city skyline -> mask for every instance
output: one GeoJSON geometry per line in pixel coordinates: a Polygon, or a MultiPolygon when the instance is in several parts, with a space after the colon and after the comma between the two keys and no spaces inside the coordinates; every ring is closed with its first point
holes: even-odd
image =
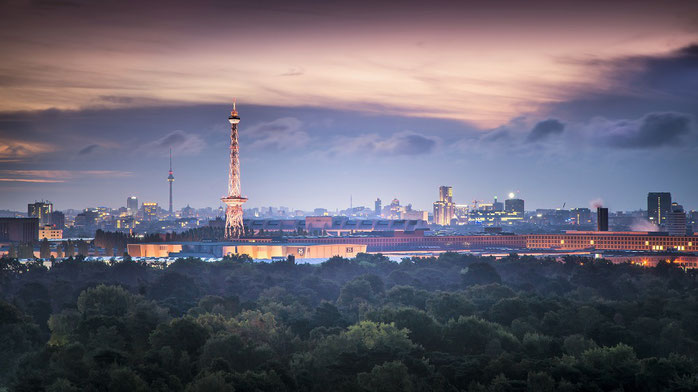
{"type": "Polygon", "coordinates": [[[669,192],[689,210],[698,207],[698,191],[692,178],[698,169],[697,92],[698,40],[694,2],[670,2],[658,10],[652,2],[634,2],[632,9],[616,4],[537,2],[525,7],[507,0],[489,4],[407,3],[397,11],[391,7],[359,2],[320,5],[301,2],[293,10],[278,2],[235,7],[245,17],[232,27],[213,1],[202,3],[192,14],[183,2],[168,5],[169,18],[163,22],[157,6],[126,2],[121,10],[113,2],[48,2],[3,4],[2,46],[9,59],[0,70],[0,194],[0,208],[22,211],[30,200],[51,199],[59,210],[92,206],[120,207],[128,194],[167,207],[167,153],[172,148],[177,164],[174,210],[189,205],[216,208],[225,188],[228,125],[223,118],[234,95],[245,107],[245,121],[240,128],[242,183],[250,207],[285,205],[295,209],[346,209],[351,195],[355,205],[371,206],[376,197],[400,200],[422,210],[431,210],[436,188],[446,183],[454,189],[454,201],[462,204],[515,192],[526,200],[526,209],[593,206],[599,200],[613,211],[642,209],[648,192],[669,192]]]}

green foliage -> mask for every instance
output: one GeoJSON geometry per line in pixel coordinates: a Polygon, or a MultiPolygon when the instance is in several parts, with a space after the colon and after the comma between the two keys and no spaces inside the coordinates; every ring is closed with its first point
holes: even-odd
{"type": "Polygon", "coordinates": [[[483,285],[495,283],[501,283],[501,278],[494,267],[487,263],[479,262],[470,265],[463,273],[463,281],[465,285],[483,285]]]}
{"type": "MultiPolygon", "coordinates": [[[[180,259],[168,267],[156,268],[129,260],[121,263],[88,262],[81,257],[69,258],[48,269],[6,257],[0,260],[0,390],[38,391],[328,391],[689,391],[698,390],[698,285],[695,273],[663,264],[652,270],[576,257],[560,262],[513,255],[497,260],[446,252],[437,258],[407,259],[398,264],[381,255],[360,254],[354,260],[335,257],[322,264],[256,263],[244,256],[211,263],[196,259],[180,259]]],[[[117,248],[122,239],[102,233],[96,241],[117,248]]],[[[79,243],[66,244],[66,252],[74,252],[79,243]]]]}
{"type": "Polygon", "coordinates": [[[407,367],[401,361],[391,361],[383,364],[374,366],[370,373],[359,373],[357,376],[359,385],[366,390],[372,392],[410,392],[414,390],[413,385],[410,379],[410,375],[407,367]]]}

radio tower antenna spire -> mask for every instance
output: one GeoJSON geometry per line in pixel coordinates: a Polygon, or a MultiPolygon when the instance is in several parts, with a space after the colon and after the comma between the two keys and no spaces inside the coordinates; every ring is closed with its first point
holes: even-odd
{"type": "Polygon", "coordinates": [[[169,174],[167,179],[169,183],[169,214],[172,215],[173,213],[173,185],[174,179],[172,167],[172,150],[170,147],[169,156],[169,174]]]}
{"type": "Polygon", "coordinates": [[[227,196],[221,199],[226,205],[226,212],[225,235],[225,239],[237,239],[242,236],[244,231],[243,224],[243,215],[242,206],[248,199],[241,196],[240,171],[239,149],[238,138],[238,125],[240,118],[236,109],[236,99],[234,99],[232,110],[228,119],[231,125],[230,162],[228,184],[228,192],[227,196]]]}

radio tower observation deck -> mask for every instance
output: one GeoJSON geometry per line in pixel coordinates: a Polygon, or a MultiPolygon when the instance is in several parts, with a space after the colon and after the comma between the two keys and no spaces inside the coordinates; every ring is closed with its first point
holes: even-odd
{"type": "Polygon", "coordinates": [[[230,162],[228,185],[228,192],[227,196],[222,198],[222,202],[226,204],[226,212],[225,235],[225,239],[236,239],[241,237],[244,231],[243,224],[243,213],[242,206],[248,199],[241,196],[240,171],[239,149],[238,138],[238,125],[240,118],[236,109],[236,103],[234,100],[232,110],[228,119],[231,125],[230,162]]]}

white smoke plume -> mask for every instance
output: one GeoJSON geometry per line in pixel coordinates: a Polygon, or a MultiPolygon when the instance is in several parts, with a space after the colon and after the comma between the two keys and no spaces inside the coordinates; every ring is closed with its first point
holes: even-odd
{"type": "Polygon", "coordinates": [[[646,220],[640,218],[636,218],[631,225],[631,230],[634,231],[650,232],[655,231],[659,231],[659,230],[658,226],[646,220]]]}

